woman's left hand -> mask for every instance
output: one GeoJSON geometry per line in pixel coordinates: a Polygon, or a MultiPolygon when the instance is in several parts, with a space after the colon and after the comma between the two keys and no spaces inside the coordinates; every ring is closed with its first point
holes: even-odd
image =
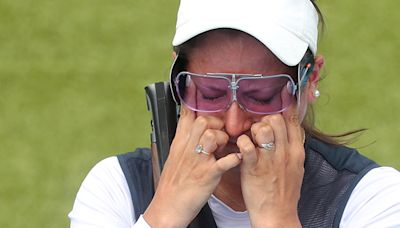
{"type": "Polygon", "coordinates": [[[301,227],[298,216],[297,209],[304,172],[304,161],[305,157],[304,148],[304,135],[295,105],[292,105],[289,110],[282,114],[269,115],[262,118],[261,121],[254,124],[251,129],[252,139],[247,135],[243,135],[238,138],[237,144],[242,155],[241,174],[241,184],[243,197],[251,220],[252,227],[301,227]],[[273,141],[273,148],[267,146],[262,149],[262,144],[267,144],[273,141]]]}

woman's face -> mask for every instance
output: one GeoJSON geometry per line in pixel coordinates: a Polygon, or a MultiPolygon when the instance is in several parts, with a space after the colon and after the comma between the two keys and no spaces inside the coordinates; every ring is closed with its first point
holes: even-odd
{"type": "MultiPolygon", "coordinates": [[[[207,33],[196,45],[191,51],[188,56],[188,60],[187,71],[200,74],[215,73],[252,74],[272,75],[281,74],[287,74],[297,78],[297,67],[290,67],[284,64],[271,53],[264,45],[254,38],[242,32],[235,32],[235,36],[216,30],[207,33]]],[[[229,136],[229,144],[222,150],[215,153],[217,158],[233,152],[239,152],[235,142],[240,135],[245,134],[251,137],[250,130],[252,124],[259,121],[265,115],[256,114],[245,111],[239,106],[237,102],[233,102],[231,106],[226,111],[213,113],[197,112],[197,116],[206,115],[212,115],[222,120],[225,125],[224,129],[229,136]]],[[[302,96],[300,110],[302,118],[307,106],[306,96],[302,96]]],[[[290,105],[297,105],[295,101],[290,105]]],[[[307,95],[307,92],[302,93],[307,95]]]]}

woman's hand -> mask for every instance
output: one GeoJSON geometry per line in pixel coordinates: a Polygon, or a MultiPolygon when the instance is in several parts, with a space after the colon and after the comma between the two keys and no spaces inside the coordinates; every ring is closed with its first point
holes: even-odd
{"type": "Polygon", "coordinates": [[[161,175],[159,184],[154,197],[148,208],[144,214],[144,219],[153,227],[186,227],[198,213],[203,206],[207,201],[219,182],[222,174],[240,163],[239,157],[234,154],[230,154],[225,157],[216,160],[213,153],[219,148],[223,147],[228,141],[228,136],[223,130],[224,124],[222,120],[211,116],[201,116],[197,118],[194,112],[188,109],[183,105],[179,122],[177,128],[176,135],[171,146],[170,153],[167,160],[161,175]],[[203,146],[203,151],[199,151],[198,145],[203,146]]]}
{"type": "Polygon", "coordinates": [[[250,216],[252,227],[301,227],[297,211],[297,207],[300,196],[300,192],[304,171],[304,161],[305,157],[304,148],[304,134],[299,122],[299,118],[294,104],[289,110],[282,114],[269,115],[262,118],[260,122],[253,124],[251,131],[253,141],[247,135],[243,135],[239,138],[237,143],[242,155],[241,174],[241,180],[242,192],[246,206],[250,216]],[[261,145],[272,142],[275,144],[272,148],[262,148],[261,145]]]}

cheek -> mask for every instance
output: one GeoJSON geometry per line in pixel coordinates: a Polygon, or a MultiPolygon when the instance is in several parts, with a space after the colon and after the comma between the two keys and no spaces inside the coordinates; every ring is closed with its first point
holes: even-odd
{"type": "Polygon", "coordinates": [[[220,112],[196,112],[196,117],[203,116],[212,116],[222,120],[224,119],[224,113],[220,112]]]}

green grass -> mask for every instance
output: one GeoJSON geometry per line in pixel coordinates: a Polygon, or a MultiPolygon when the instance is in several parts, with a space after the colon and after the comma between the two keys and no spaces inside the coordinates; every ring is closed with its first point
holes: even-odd
{"type": "Polygon", "coordinates": [[[393,166],[400,168],[400,157],[397,151],[400,145],[399,135],[400,131],[400,93],[397,87],[400,81],[399,72],[397,66],[400,60],[400,54],[398,50],[400,46],[400,32],[396,24],[400,17],[393,9],[400,6],[398,2],[387,0],[381,1],[363,1],[362,3],[354,1],[332,1],[331,3],[322,5],[322,10],[326,12],[327,26],[319,53],[325,53],[327,62],[325,70],[325,76],[320,88],[322,96],[317,105],[318,124],[321,128],[334,133],[352,129],[365,128],[369,129],[354,146],[361,147],[361,151],[381,164],[393,166]]]}
{"type": "MultiPolygon", "coordinates": [[[[149,144],[149,115],[146,109],[143,86],[158,80],[167,80],[171,57],[171,42],[174,32],[177,1],[157,0],[114,1],[96,0],[66,0],[0,0],[0,177],[2,181],[0,189],[0,227],[68,227],[67,214],[72,207],[75,195],[81,182],[91,167],[102,158],[149,144]]],[[[370,129],[355,146],[362,147],[362,152],[382,164],[400,168],[400,159],[396,149],[400,147],[400,117],[400,93],[397,88],[399,82],[397,64],[400,59],[400,30],[396,28],[400,17],[396,10],[400,4],[395,1],[382,0],[357,2],[345,1],[324,1],[321,6],[326,16],[327,26],[319,52],[325,55],[327,62],[320,88],[322,95],[316,105],[318,126],[327,131],[335,133],[363,127],[370,129]]]]}

